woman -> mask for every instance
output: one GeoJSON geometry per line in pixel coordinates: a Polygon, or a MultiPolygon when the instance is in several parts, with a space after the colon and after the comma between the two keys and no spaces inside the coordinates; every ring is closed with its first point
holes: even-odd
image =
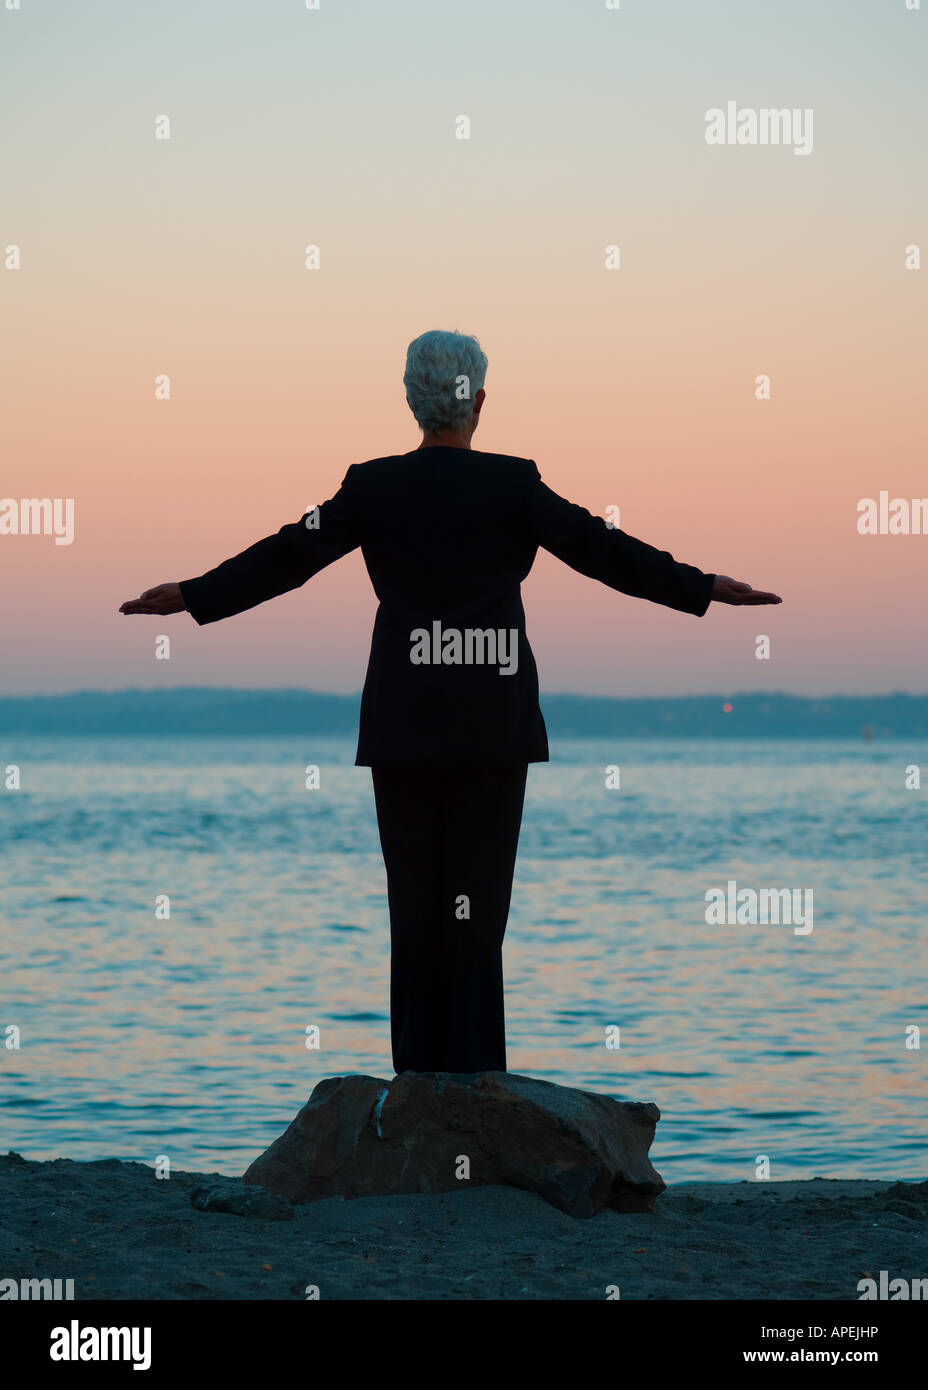
{"type": "Polygon", "coordinates": [[[486,359],[475,337],[432,330],[409,344],[404,381],[407,401],[424,435],[417,450],[352,465],[333,499],[198,578],[158,586],[121,606],[120,612],[162,615],[187,610],[200,625],[232,616],[300,585],[331,562],[360,545],[379,602],[361,705],[357,766],[370,766],[387,877],[391,930],[391,1029],[394,1070],[469,1072],[506,1069],[502,956],[528,763],[549,759],[534,658],[527,639],[520,589],[540,545],[580,572],[619,591],[701,617],[712,601],[733,604],[779,604],[779,597],[678,562],[550,491],[530,459],[475,451],[470,446],[485,398],[486,359]]]}

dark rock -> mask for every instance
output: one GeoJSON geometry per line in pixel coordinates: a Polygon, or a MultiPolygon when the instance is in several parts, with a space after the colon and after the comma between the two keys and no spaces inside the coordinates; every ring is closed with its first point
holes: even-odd
{"type": "Polygon", "coordinates": [[[928,1180],[917,1182],[898,1182],[889,1187],[884,1193],[878,1195],[874,1200],[877,1205],[891,1206],[894,1202],[901,1202],[921,1209],[921,1214],[928,1214],[928,1180]]]}
{"type": "Polygon", "coordinates": [[[206,1187],[196,1187],[190,1194],[191,1205],[197,1210],[230,1214],[266,1220],[293,1220],[294,1211],[292,1204],[284,1198],[260,1186],[251,1185],[236,1179],[206,1187]]]}
{"type": "Polygon", "coordinates": [[[243,1179],[298,1204],[338,1195],[345,1197],[459,1190],[464,1185],[504,1185],[531,1191],[574,1217],[588,1217],[607,1207],[617,1211],[649,1211],[665,1185],[647,1157],[660,1113],[656,1105],[629,1102],[512,1073],[490,1072],[472,1074],[406,1072],[391,1081],[356,1074],[322,1080],[286,1131],[247,1170],[243,1179]],[[468,1159],[469,1177],[459,1175],[468,1159]]]}
{"type": "Polygon", "coordinates": [[[914,1183],[897,1182],[872,1199],[874,1207],[882,1212],[899,1215],[918,1222],[923,1222],[928,1215],[928,1180],[914,1183]]]}

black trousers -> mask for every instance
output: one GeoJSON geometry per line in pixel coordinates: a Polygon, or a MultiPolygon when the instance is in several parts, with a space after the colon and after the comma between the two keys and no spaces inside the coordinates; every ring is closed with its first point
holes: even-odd
{"type": "Polygon", "coordinates": [[[391,937],[391,1033],[394,1071],[506,1071],[502,954],[528,767],[524,764],[517,767],[462,771],[371,767],[374,793],[387,879],[391,937]]]}

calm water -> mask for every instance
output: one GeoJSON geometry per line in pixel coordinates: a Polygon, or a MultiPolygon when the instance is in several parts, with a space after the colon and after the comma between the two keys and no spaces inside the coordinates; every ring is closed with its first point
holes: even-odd
{"type": "MultiPolygon", "coordinates": [[[[772,1177],[844,1176],[924,1177],[928,1171],[928,955],[926,951],[928,746],[909,743],[640,741],[560,741],[551,764],[531,767],[505,958],[510,1069],[659,1105],[663,1115],[652,1156],[666,1180],[753,1178],[755,1156],[770,1155],[772,1177]],[[730,880],[740,886],[813,889],[814,931],[801,937],[784,925],[707,925],[705,894],[730,880]],[[903,769],[914,762],[927,773],[924,791],[905,790],[903,769]],[[922,1050],[905,1049],[905,1028],[916,1023],[926,1037],[922,1050]],[[621,766],[621,790],[605,790],[603,768],[621,766]],[[618,1051],[603,1045],[610,1024],[622,1029],[618,1051]]],[[[23,790],[1,792],[0,1025],[21,1028],[21,1050],[1,1048],[0,1144],[33,1158],[113,1156],[150,1163],[163,1152],[180,1167],[237,1173],[282,1130],[323,1076],[355,1071],[389,1077],[388,923],[369,771],[352,767],[354,744],[343,739],[29,739],[4,740],[0,762],[22,767],[23,790]],[[305,764],[321,766],[321,789],[304,789],[305,764]],[[305,1049],[306,1025],[321,1027],[321,1051],[305,1049]],[[170,921],[154,917],[159,894],[170,895],[170,921]]]]}

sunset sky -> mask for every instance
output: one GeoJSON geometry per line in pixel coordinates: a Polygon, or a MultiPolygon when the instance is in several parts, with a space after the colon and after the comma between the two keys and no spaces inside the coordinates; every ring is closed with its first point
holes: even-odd
{"type": "Polygon", "coordinates": [[[906,247],[928,248],[926,51],[928,14],[899,0],[623,0],[619,10],[583,0],[482,0],[463,6],[426,0],[305,5],[302,0],[171,0],[158,4],[21,0],[19,11],[0,7],[0,373],[0,497],[74,498],[75,539],[0,534],[0,694],[167,685],[293,686],[355,692],[363,682],[375,601],[358,551],[273,603],[200,630],[187,615],[125,618],[116,610],[148,586],[197,575],[334,494],[350,463],[414,448],[420,437],[403,395],[406,344],[432,327],[476,333],[490,361],[476,448],[533,457],[547,485],[598,513],[618,504],[624,529],[688,562],[782,594],[778,609],[712,607],[701,621],[613,593],[541,552],[523,593],[543,690],[623,695],[782,690],[805,694],[928,690],[924,613],[928,535],[858,535],[860,498],[925,496],[926,270],[906,269],[906,247]],[[706,144],[706,112],[733,100],[741,107],[813,110],[813,147],[706,144]],[[173,636],[171,661],[155,661],[155,636],[173,636]],[[771,660],[755,660],[757,635],[770,635],[771,660]],[[305,269],[306,245],[320,246],[320,270],[305,269]],[[154,398],[158,375],[170,376],[171,400],[154,398]],[[770,400],[754,398],[758,375],[770,376],[770,400]],[[621,269],[605,269],[606,247],[620,247],[621,269]],[[156,119],[167,115],[171,139],[155,139],[156,119]],[[470,139],[455,138],[460,115],[470,118],[470,139]]]}

